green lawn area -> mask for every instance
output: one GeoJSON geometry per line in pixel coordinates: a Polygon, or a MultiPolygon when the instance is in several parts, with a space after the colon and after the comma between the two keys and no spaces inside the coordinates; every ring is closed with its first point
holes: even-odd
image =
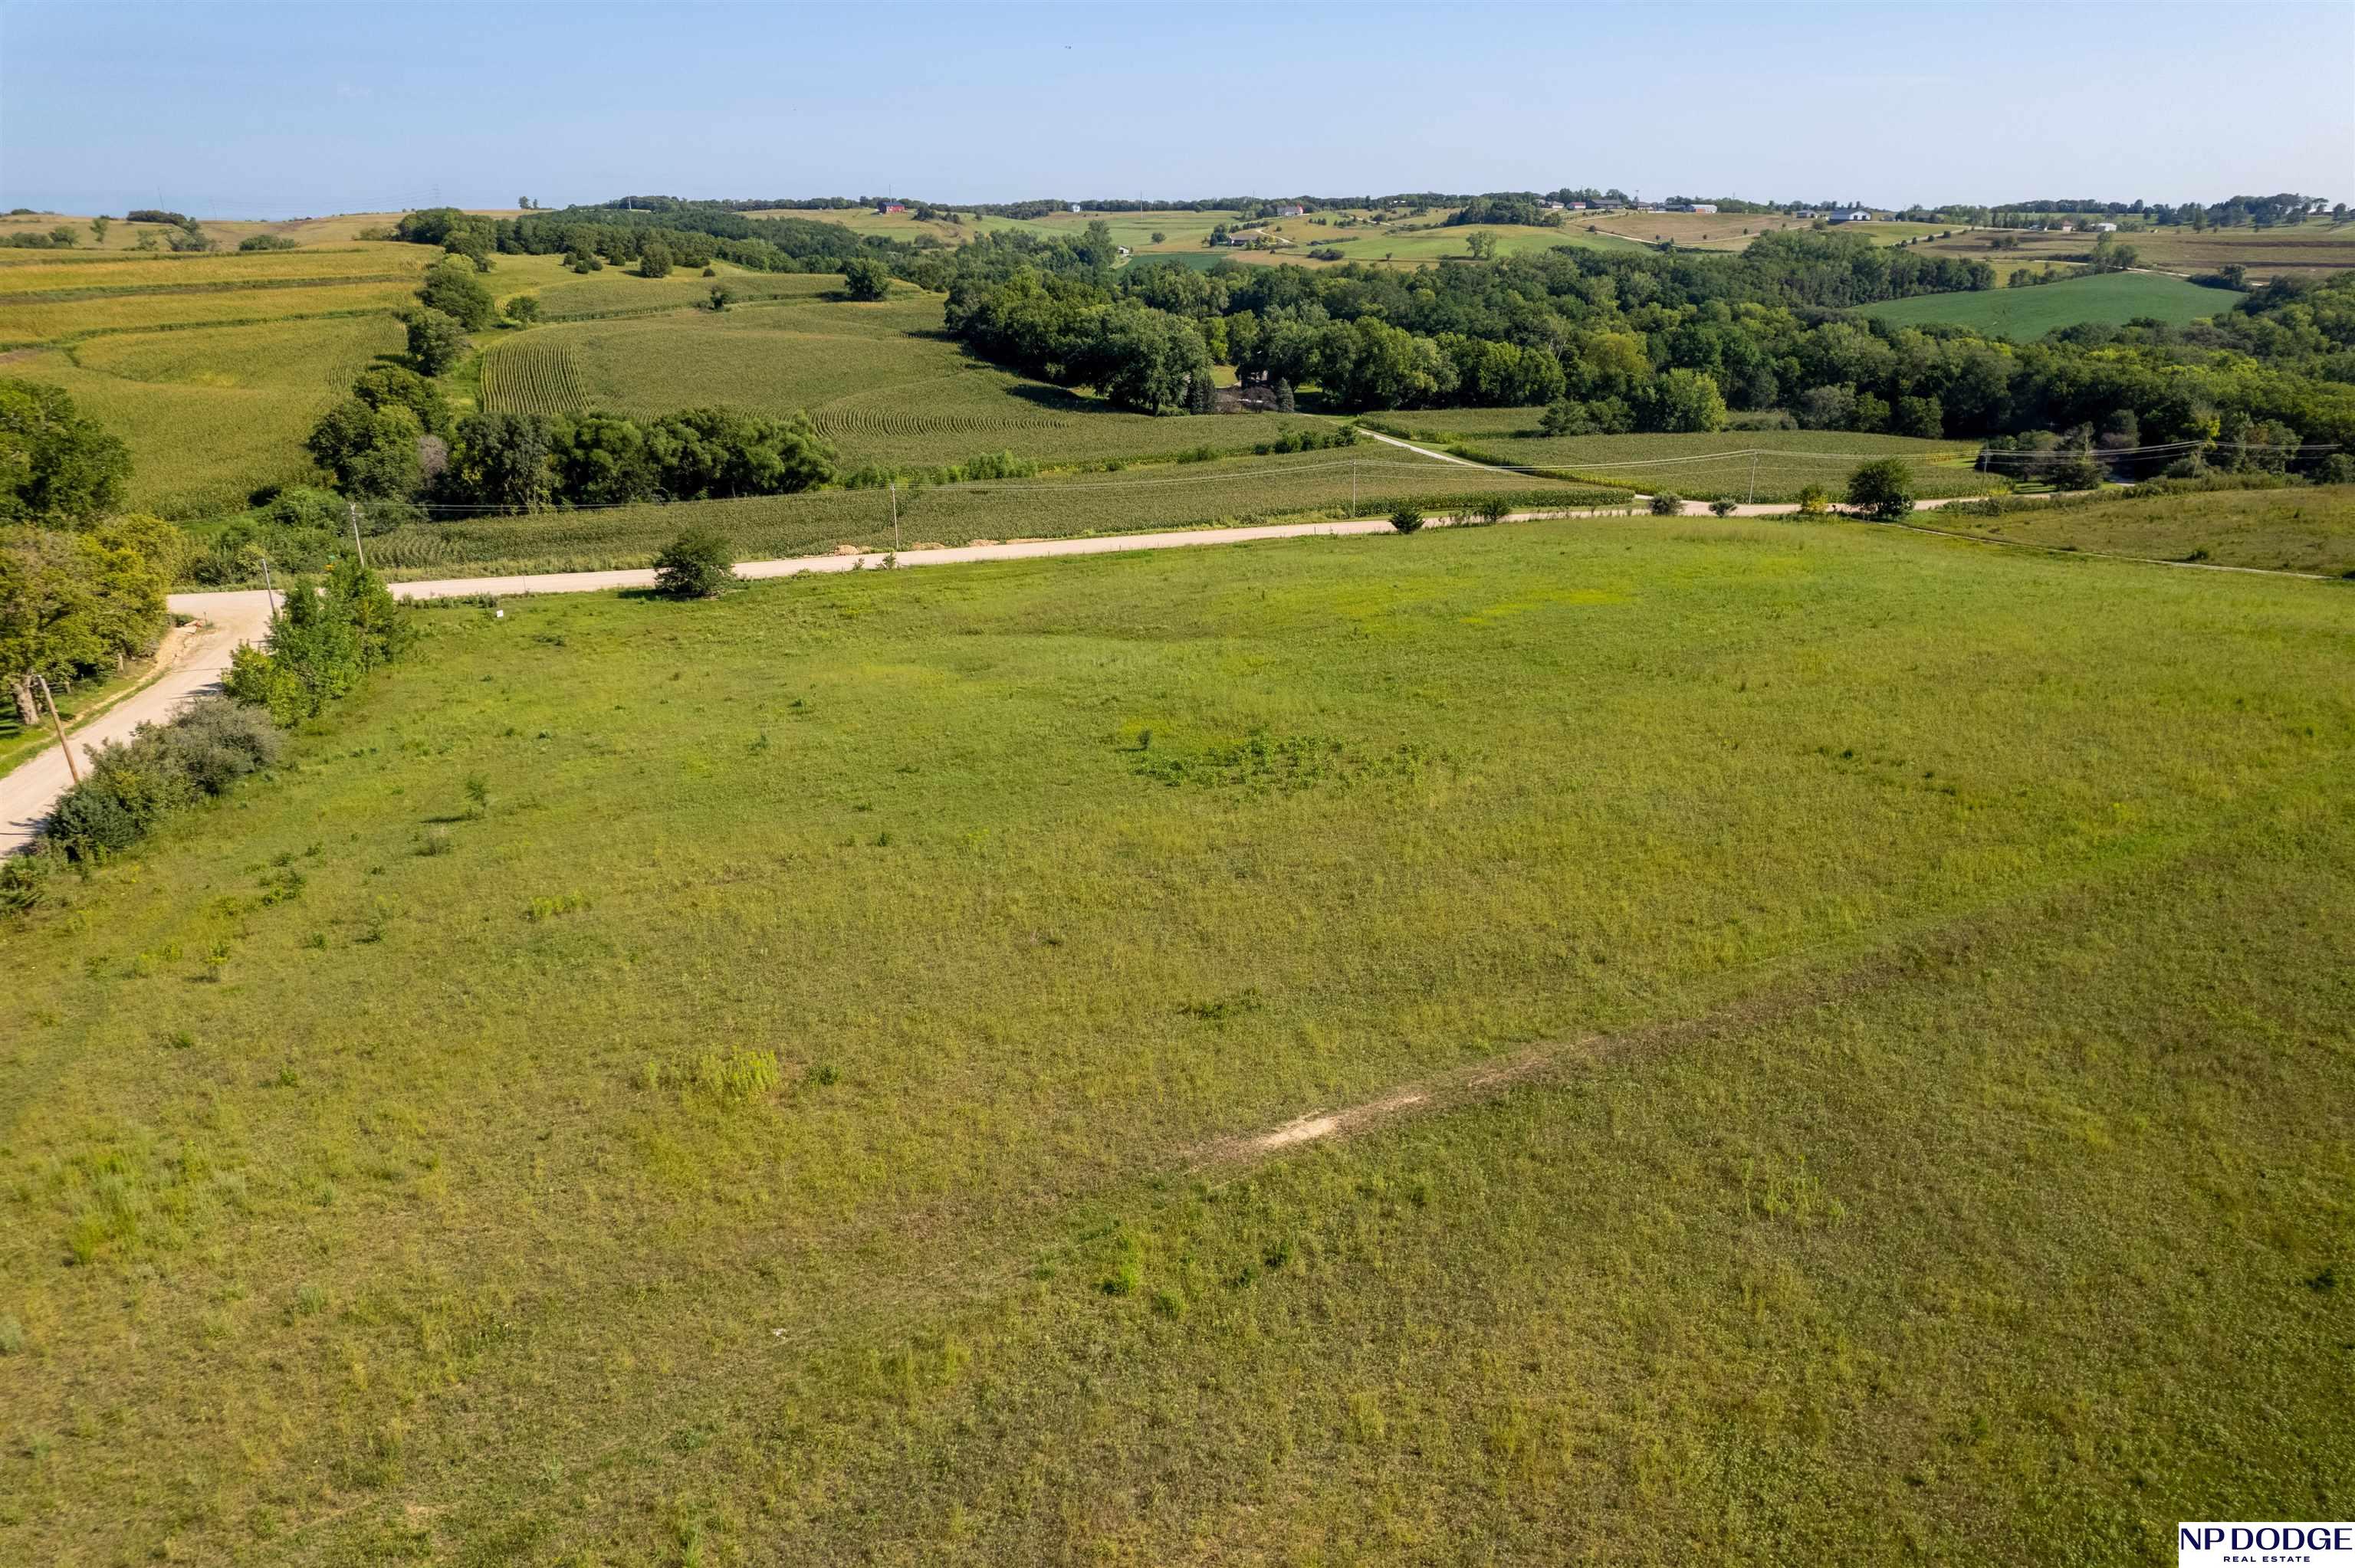
{"type": "Polygon", "coordinates": [[[2300,486],[2275,491],[2217,492],[2024,504],[1991,519],[1949,511],[1929,520],[1936,525],[2014,542],[2098,553],[2340,576],[2355,576],[2355,486],[2300,486]]]}
{"type": "Polygon", "coordinates": [[[2090,276],[2028,288],[1926,295],[1858,308],[1858,312],[1896,325],[1954,324],[2019,342],[2032,341],[2057,328],[2090,323],[2119,324],[2138,317],[2151,317],[2175,326],[2230,311],[2243,296],[2232,291],[2208,288],[2155,272],[2122,272],[2090,276]]]}
{"type": "Polygon", "coordinates": [[[2001,552],[1865,524],[1640,518],[792,580],[698,604],[589,596],[430,610],[420,652],[293,737],[292,762],[0,931],[0,1562],[534,1563],[2164,1562],[2179,1519],[2343,1518],[2355,1502],[2345,1347],[2355,1339],[2354,928],[2352,600],[2333,586],[2001,552]],[[1238,1140],[1369,1101],[1392,1111],[1273,1153],[1238,1140]]]}

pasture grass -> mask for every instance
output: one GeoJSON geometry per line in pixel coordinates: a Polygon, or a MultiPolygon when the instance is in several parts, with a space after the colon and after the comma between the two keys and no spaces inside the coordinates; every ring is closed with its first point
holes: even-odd
{"type": "Polygon", "coordinates": [[[2144,316],[2179,326],[2229,312],[2245,296],[2232,291],[2200,286],[2156,272],[2100,273],[2033,287],[1931,294],[1858,307],[1855,312],[1897,326],[1953,325],[2018,342],[2030,342],[2058,328],[2090,323],[2118,325],[2144,316]]]}
{"type": "Polygon", "coordinates": [[[1936,525],[2011,542],[2158,559],[2355,577],[2355,486],[2333,485],[2254,491],[2225,491],[2110,498],[2075,499],[2019,506],[1989,519],[1950,509],[1929,520],[1936,525]]]}
{"type": "Polygon", "coordinates": [[[421,652],[296,736],[293,762],[0,934],[13,1027],[0,1037],[0,1559],[381,1562],[2155,1560],[2179,1518],[2341,1517],[2355,1466],[2343,1404],[2355,1020],[2348,599],[2330,587],[2009,554],[1862,525],[1683,520],[1563,523],[785,582],[695,605],[590,596],[432,611],[421,652]],[[1231,1140],[1412,1084],[1432,1113],[1266,1160],[1231,1140]]]}

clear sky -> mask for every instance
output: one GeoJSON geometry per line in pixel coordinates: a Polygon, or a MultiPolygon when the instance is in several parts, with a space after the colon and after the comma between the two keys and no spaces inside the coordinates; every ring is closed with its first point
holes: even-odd
{"type": "Polygon", "coordinates": [[[156,205],[214,217],[289,217],[430,205],[506,206],[526,194],[548,206],[645,193],[715,196],[901,194],[952,201],[1617,186],[1643,194],[1936,203],[2066,196],[2181,200],[2290,190],[2355,201],[2355,4],[2280,5],[1502,5],[1256,4],[867,5],[35,4],[0,0],[0,204],[80,213],[156,205]]]}

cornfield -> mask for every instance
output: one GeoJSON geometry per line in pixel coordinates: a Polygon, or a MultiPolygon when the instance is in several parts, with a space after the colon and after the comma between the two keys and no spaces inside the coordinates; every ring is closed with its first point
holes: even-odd
{"type": "Polygon", "coordinates": [[[536,333],[485,354],[482,365],[482,399],[485,410],[552,416],[578,411],[587,405],[585,387],[578,362],[561,335],[536,333]]]}

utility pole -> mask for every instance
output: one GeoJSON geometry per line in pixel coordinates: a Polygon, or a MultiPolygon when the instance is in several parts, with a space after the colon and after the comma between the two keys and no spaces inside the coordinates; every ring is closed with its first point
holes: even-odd
{"type": "Polygon", "coordinates": [[[900,531],[896,502],[896,479],[887,483],[890,500],[891,516],[894,542],[893,549],[896,556],[900,546],[900,531]]]}
{"type": "Polygon", "coordinates": [[[265,577],[265,591],[270,609],[270,618],[274,622],[278,615],[278,603],[274,591],[274,584],[266,553],[262,552],[261,557],[265,577]]]}
{"type": "Polygon", "coordinates": [[[77,786],[81,782],[81,778],[50,689],[44,676],[37,673],[30,678],[39,687],[60,746],[64,752],[71,779],[77,786]]]}
{"type": "Polygon", "coordinates": [[[347,503],[352,535],[359,567],[364,571],[368,568],[358,524],[358,511],[356,499],[347,503]]]}
{"type": "Polygon", "coordinates": [[[1755,503],[1755,474],[1759,453],[1754,448],[1751,454],[1751,461],[1748,492],[1749,503],[1755,503]]]}
{"type": "Polygon", "coordinates": [[[1356,461],[1352,460],[1349,466],[1352,489],[1351,512],[1352,518],[1356,517],[1358,511],[1358,466],[1356,461]]]}

